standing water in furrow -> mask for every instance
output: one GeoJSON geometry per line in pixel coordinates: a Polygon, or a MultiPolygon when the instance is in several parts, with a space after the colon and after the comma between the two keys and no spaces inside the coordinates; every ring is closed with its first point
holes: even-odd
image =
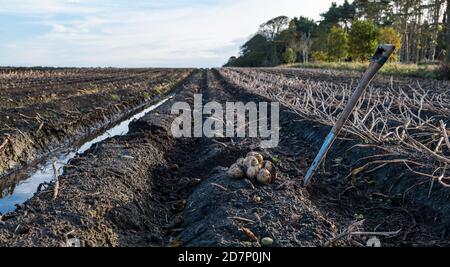
{"type": "Polygon", "coordinates": [[[62,152],[57,153],[51,157],[47,157],[44,161],[30,168],[24,168],[13,173],[8,177],[4,177],[4,179],[10,179],[14,181],[21,181],[5,188],[0,188],[0,213],[2,214],[16,210],[16,205],[20,205],[33,196],[41,184],[51,182],[54,178],[53,161],[56,160],[56,165],[59,170],[59,173],[62,174],[64,165],[65,165],[78,154],[82,154],[94,145],[111,137],[124,135],[129,132],[129,125],[132,121],[140,119],[148,113],[154,110],[166,102],[174,96],[172,95],[159,102],[141,111],[130,118],[120,122],[114,126],[102,132],[95,137],[75,147],[67,149],[62,152]],[[19,177],[29,177],[25,178],[16,179],[19,177]]]}

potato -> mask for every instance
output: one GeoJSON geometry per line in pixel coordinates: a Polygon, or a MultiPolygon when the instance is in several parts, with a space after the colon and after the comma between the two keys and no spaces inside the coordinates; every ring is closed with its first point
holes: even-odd
{"type": "Polygon", "coordinates": [[[262,164],[264,160],[263,156],[259,153],[255,152],[249,152],[247,155],[247,157],[255,157],[257,159],[259,164],[262,164]]]}
{"type": "Polygon", "coordinates": [[[265,169],[262,169],[258,172],[257,177],[257,181],[263,184],[267,184],[266,185],[270,183],[272,179],[272,175],[269,171],[265,169]]]}
{"type": "Polygon", "coordinates": [[[253,179],[257,178],[258,172],[259,174],[260,168],[257,166],[251,166],[253,167],[248,167],[246,173],[246,174],[249,179],[253,179]]]}
{"type": "Polygon", "coordinates": [[[244,161],[246,159],[242,158],[240,158],[236,161],[236,165],[237,164],[242,167],[245,166],[244,161]]]}
{"type": "Polygon", "coordinates": [[[250,157],[246,157],[244,161],[244,166],[248,168],[258,166],[259,164],[259,162],[257,158],[252,156],[248,156],[250,157]]]}
{"type": "Polygon", "coordinates": [[[227,174],[227,175],[231,177],[231,178],[240,179],[244,177],[244,172],[239,165],[235,164],[234,164],[228,169],[227,174]]]}
{"type": "Polygon", "coordinates": [[[266,237],[261,240],[261,245],[264,247],[271,247],[273,244],[274,240],[272,238],[266,237]]]}
{"type": "Polygon", "coordinates": [[[272,181],[277,179],[277,170],[275,166],[272,162],[268,161],[265,161],[264,165],[264,169],[268,170],[271,174],[271,179],[272,181]]]}
{"type": "Polygon", "coordinates": [[[272,163],[273,162],[268,161],[265,161],[264,164],[264,169],[265,169],[272,173],[273,169],[274,171],[274,167],[272,163]]]}

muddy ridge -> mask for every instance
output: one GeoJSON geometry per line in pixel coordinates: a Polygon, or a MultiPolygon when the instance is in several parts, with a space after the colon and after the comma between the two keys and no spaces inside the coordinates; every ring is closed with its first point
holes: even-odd
{"type": "Polygon", "coordinates": [[[56,149],[68,145],[109,126],[143,108],[150,102],[158,100],[160,95],[166,92],[178,82],[188,76],[190,70],[135,70],[133,74],[130,70],[113,70],[97,73],[93,70],[73,70],[77,75],[70,72],[55,77],[50,74],[27,79],[21,78],[20,82],[16,82],[11,86],[8,79],[2,78],[0,100],[5,103],[0,112],[4,126],[0,128],[0,176],[5,176],[13,170],[31,162],[56,149]]]}
{"type": "MultiPolygon", "coordinates": [[[[70,167],[66,167],[64,174],[60,179],[61,188],[57,199],[52,201],[54,187],[44,188],[39,192],[18,211],[3,216],[4,226],[1,230],[0,244],[5,245],[34,246],[63,246],[69,238],[78,237],[85,246],[124,246],[149,245],[152,241],[160,244],[165,225],[169,224],[168,206],[151,191],[157,191],[147,177],[149,170],[168,165],[163,156],[164,152],[170,150],[173,141],[168,136],[168,119],[154,113],[151,120],[155,122],[147,129],[144,122],[138,122],[134,125],[130,125],[130,133],[126,136],[114,138],[99,144],[80,156],[69,162],[70,167]],[[16,228],[19,223],[23,228],[18,236],[16,228]],[[9,229],[9,225],[15,229],[9,229]]],[[[189,90],[184,87],[183,91],[198,90],[193,82],[188,82],[189,90]]],[[[172,100],[184,100],[185,93],[180,93],[172,100]]],[[[158,111],[170,111],[170,106],[164,104],[158,111]]],[[[189,79],[198,79],[198,74],[189,79]]]]}

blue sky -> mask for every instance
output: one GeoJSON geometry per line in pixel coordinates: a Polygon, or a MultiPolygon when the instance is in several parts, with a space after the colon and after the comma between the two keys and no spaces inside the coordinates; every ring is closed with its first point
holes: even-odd
{"type": "Polygon", "coordinates": [[[284,15],[292,17],[301,15],[319,19],[319,14],[327,10],[332,1],[326,0],[199,0],[168,0],[164,1],[148,0],[31,0],[0,0],[0,66],[68,66],[85,67],[89,66],[142,67],[213,67],[223,65],[231,55],[237,55],[241,44],[255,32],[261,23],[275,16],[284,15]]]}

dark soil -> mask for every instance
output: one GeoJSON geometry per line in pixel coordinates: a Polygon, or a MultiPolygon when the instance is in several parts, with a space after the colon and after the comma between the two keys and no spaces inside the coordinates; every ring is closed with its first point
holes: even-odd
{"type": "Polygon", "coordinates": [[[132,124],[128,135],[107,140],[71,161],[60,178],[60,190],[57,198],[53,200],[54,186],[45,187],[15,212],[4,215],[0,221],[0,246],[64,246],[75,238],[80,240],[82,246],[260,246],[260,238],[272,237],[276,246],[364,246],[372,234],[351,235],[345,233],[353,226],[350,232],[398,232],[387,237],[379,236],[384,246],[449,246],[448,195],[444,200],[444,191],[435,202],[422,200],[423,189],[416,189],[399,178],[412,175],[403,170],[387,166],[356,181],[346,178],[351,170],[351,165],[361,157],[380,152],[361,148],[348,149],[358,142],[347,135],[334,146],[323,169],[317,175],[314,184],[307,189],[302,187],[302,180],[324,137],[329,129],[317,123],[303,120],[286,108],[282,108],[280,116],[282,130],[278,148],[261,150],[257,138],[190,138],[174,139],[169,131],[175,115],[170,115],[172,104],[177,101],[185,101],[193,105],[193,93],[203,93],[203,100],[224,103],[228,101],[269,101],[228,83],[215,71],[206,70],[193,75],[180,87],[177,95],[158,109],[132,124]],[[226,168],[250,151],[258,151],[277,165],[278,179],[267,187],[246,179],[237,180],[227,177],[226,168]],[[258,239],[252,241],[249,231],[258,239]],[[394,177],[399,181],[392,184],[394,177]]]}
{"type": "MultiPolygon", "coordinates": [[[[70,166],[65,168],[64,174],[60,179],[61,188],[57,199],[52,201],[53,187],[45,188],[39,192],[18,211],[3,216],[5,224],[1,231],[0,245],[36,246],[58,246],[65,245],[67,240],[73,237],[79,238],[84,246],[145,246],[153,243],[161,245],[162,239],[172,219],[170,205],[166,203],[168,198],[174,198],[175,193],[169,194],[171,184],[158,176],[169,165],[165,158],[166,151],[170,151],[175,142],[169,135],[169,116],[156,113],[132,126],[128,135],[111,139],[94,147],[82,155],[69,162],[70,166]]],[[[183,100],[200,87],[195,82],[187,82],[187,88],[172,100],[183,100]]],[[[167,104],[160,107],[159,112],[170,112],[170,108],[167,104]]],[[[197,74],[191,80],[199,79],[197,74]]]]}
{"type": "Polygon", "coordinates": [[[2,104],[0,108],[0,176],[11,170],[38,158],[49,151],[68,143],[72,142],[122,118],[132,111],[141,107],[157,96],[166,92],[178,82],[186,77],[192,70],[131,69],[1,69],[0,74],[0,100],[2,104]]]}

